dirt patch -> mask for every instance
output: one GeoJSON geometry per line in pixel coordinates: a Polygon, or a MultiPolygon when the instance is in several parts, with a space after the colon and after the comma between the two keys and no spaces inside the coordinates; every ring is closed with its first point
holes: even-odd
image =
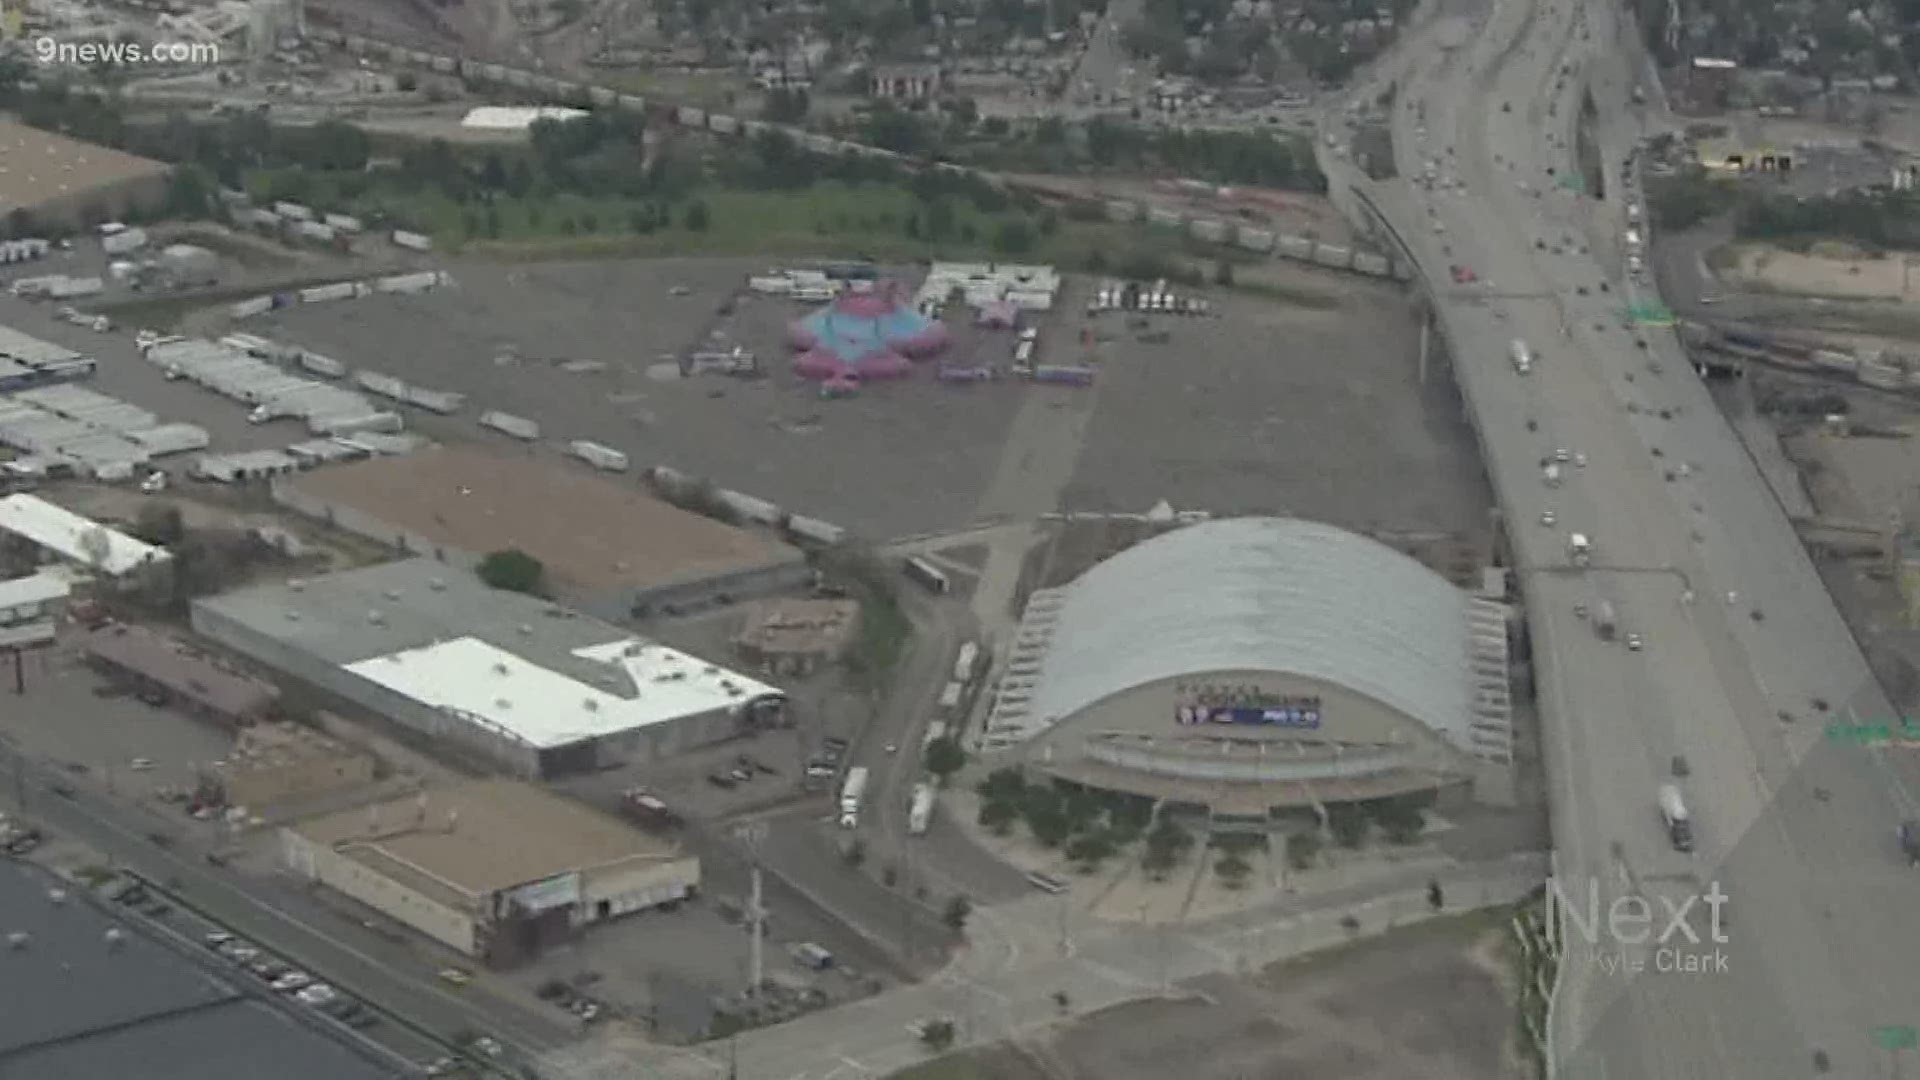
{"type": "Polygon", "coordinates": [[[1744,288],[1775,293],[1854,299],[1909,300],[1920,287],[1920,281],[1914,281],[1912,257],[1896,254],[1874,254],[1841,244],[1819,243],[1804,254],[1757,243],[1734,245],[1714,255],[1713,265],[1744,288]]]}
{"type": "Polygon", "coordinates": [[[1185,1080],[1237,1080],[1244,1077],[1314,1076],[1315,1080],[1381,1080],[1418,1076],[1425,1080],[1505,1080],[1526,1075],[1516,1051],[1512,1001],[1500,953],[1501,919],[1480,915],[1429,923],[1297,963],[1275,966],[1253,980],[1211,975],[1188,986],[1195,996],[1177,1001],[1135,1002],[1098,1013],[1070,1027],[1051,1043],[1049,1057],[1062,1063],[1064,1080],[1145,1080],[1177,1075],[1185,1080]]]}

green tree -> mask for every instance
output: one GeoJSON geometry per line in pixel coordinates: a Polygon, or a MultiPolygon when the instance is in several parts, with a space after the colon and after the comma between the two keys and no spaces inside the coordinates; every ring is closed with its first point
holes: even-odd
{"type": "Polygon", "coordinates": [[[1081,835],[1072,840],[1065,849],[1066,856],[1086,871],[1090,872],[1115,853],[1116,845],[1106,831],[1099,830],[1081,835]]]}
{"type": "Polygon", "coordinates": [[[185,536],[185,528],[181,510],[171,503],[152,502],[142,506],[137,517],[134,530],[135,535],[149,543],[161,546],[170,546],[179,542],[185,536]]]}
{"type": "Polygon", "coordinates": [[[1022,798],[1027,787],[1024,774],[1018,767],[1004,766],[994,770],[976,786],[976,791],[986,800],[990,801],[998,799],[1016,801],[1022,798]]]}
{"type": "Polygon", "coordinates": [[[710,222],[710,212],[706,203],[700,200],[696,200],[689,204],[685,212],[684,219],[685,226],[688,230],[696,232],[703,232],[708,229],[710,222]]]}
{"type": "Polygon", "coordinates": [[[1285,846],[1285,854],[1289,866],[1298,871],[1305,871],[1313,867],[1320,853],[1322,842],[1318,832],[1301,832],[1288,835],[1285,846]]]}
{"type": "Polygon", "coordinates": [[[1162,817],[1146,835],[1143,867],[1151,873],[1163,874],[1174,867],[1186,851],[1193,846],[1194,839],[1188,832],[1171,819],[1162,817]]]}
{"type": "Polygon", "coordinates": [[[965,766],[967,755],[957,739],[951,736],[944,736],[933,740],[927,745],[924,756],[925,766],[929,773],[933,774],[940,785],[945,786],[952,775],[965,766]]]}
{"type": "Polygon", "coordinates": [[[955,1027],[951,1020],[944,1019],[936,1019],[923,1022],[919,1028],[919,1039],[933,1053],[942,1053],[951,1047],[956,1037],[955,1027]]]}
{"type": "Polygon", "coordinates": [[[810,97],[804,89],[777,88],[768,93],[762,112],[763,117],[770,122],[785,124],[797,124],[804,120],[810,107],[810,97]]]}
{"type": "Polygon", "coordinates": [[[1329,808],[1328,817],[1329,827],[1336,842],[1346,848],[1357,849],[1365,842],[1370,826],[1368,818],[1355,807],[1348,805],[1329,808]]]}
{"type": "Polygon", "coordinates": [[[1012,824],[1020,817],[1019,807],[1014,801],[1007,799],[989,799],[981,803],[977,818],[979,824],[996,835],[1005,836],[1010,832],[1012,824]]]}
{"type": "Polygon", "coordinates": [[[1215,862],[1215,872],[1222,879],[1222,884],[1231,889],[1238,889],[1244,885],[1252,869],[1251,864],[1238,853],[1228,852],[1215,862]]]}
{"type": "Polygon", "coordinates": [[[488,554],[477,567],[477,573],[481,580],[493,588],[536,595],[540,591],[544,577],[544,566],[539,560],[518,549],[506,549],[488,554]]]}
{"type": "Polygon", "coordinates": [[[972,911],[971,901],[963,895],[956,895],[950,898],[943,911],[942,917],[944,924],[956,931],[964,930],[972,911]]]}

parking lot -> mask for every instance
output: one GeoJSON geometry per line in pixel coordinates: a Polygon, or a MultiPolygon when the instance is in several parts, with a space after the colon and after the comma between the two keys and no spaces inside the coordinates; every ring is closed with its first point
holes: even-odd
{"type": "Polygon", "coordinates": [[[1357,529],[1427,529],[1470,534],[1486,531],[1484,508],[1492,504],[1449,372],[1436,362],[1423,388],[1418,379],[1419,324],[1407,300],[1393,287],[1350,278],[1332,292],[1316,291],[1315,306],[1212,290],[1216,319],[1153,319],[1151,328],[1172,334],[1167,345],[1143,344],[1120,311],[1100,316],[1101,333],[1109,335],[1098,405],[1065,502],[1076,510],[1142,512],[1164,498],[1178,509],[1205,509],[1217,514],[1284,513],[1357,529]]]}
{"type": "Polygon", "coordinates": [[[623,1019],[667,1042],[694,1042],[715,1030],[716,1013],[728,1013],[751,1026],[862,997],[889,984],[883,973],[867,971],[845,953],[829,948],[833,963],[821,970],[798,961],[795,946],[817,942],[819,926],[775,899],[768,899],[763,968],[767,984],[756,1002],[745,999],[751,957],[745,893],[713,892],[709,891],[671,911],[648,912],[600,927],[573,944],[549,951],[531,964],[504,977],[516,990],[544,1001],[549,1009],[560,1010],[581,1001],[594,1003],[594,1015],[623,1019]]]}
{"type": "MultiPolygon", "coordinates": [[[[201,769],[228,756],[233,740],[229,732],[163,704],[148,704],[85,666],[73,637],[67,636],[52,650],[23,655],[25,694],[14,696],[10,686],[2,709],[7,720],[0,730],[28,755],[49,761],[161,813],[165,805],[158,793],[166,789],[191,790],[201,769]]],[[[168,813],[168,826],[196,824],[183,814],[168,813]]],[[[5,664],[10,681],[12,663],[5,664]]]]}
{"type": "Polygon", "coordinates": [[[743,293],[746,276],[767,267],[742,260],[661,260],[518,266],[453,264],[457,288],[409,297],[371,297],[352,302],[352,319],[327,306],[286,308],[248,329],[424,385],[468,393],[471,403],[460,417],[418,419],[418,429],[445,438],[483,438],[472,417],[492,407],[539,421],[546,442],[590,439],[626,452],[637,468],[664,464],[877,538],[966,524],[994,467],[1015,405],[1032,388],[1011,383],[951,387],[935,384],[925,372],[902,382],[870,386],[857,398],[823,402],[815,385],[792,374],[786,326],[809,309],[793,302],[743,293]],[[663,377],[661,364],[708,342],[755,352],[767,378],[738,379],[716,374],[663,377]],[[739,292],[732,315],[719,312],[739,292]]]}

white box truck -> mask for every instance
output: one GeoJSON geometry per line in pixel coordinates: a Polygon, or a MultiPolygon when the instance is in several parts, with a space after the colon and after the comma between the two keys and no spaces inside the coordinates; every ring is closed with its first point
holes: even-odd
{"type": "Polygon", "coordinates": [[[929,826],[934,804],[934,791],[930,784],[924,783],[915,784],[909,809],[908,828],[909,835],[923,835],[929,826]]]}
{"type": "Polygon", "coordinates": [[[1659,808],[1672,845],[1676,851],[1691,852],[1695,846],[1691,819],[1678,787],[1672,784],[1661,785],[1658,794],[1659,808]]]}
{"type": "Polygon", "coordinates": [[[865,766],[856,766],[849,770],[844,781],[840,798],[840,823],[843,828],[854,828],[858,823],[858,818],[870,771],[865,766]]]}
{"type": "Polygon", "coordinates": [[[1510,357],[1516,371],[1521,374],[1526,374],[1530,371],[1533,361],[1533,356],[1526,342],[1521,339],[1514,339],[1510,346],[1510,357]]]}

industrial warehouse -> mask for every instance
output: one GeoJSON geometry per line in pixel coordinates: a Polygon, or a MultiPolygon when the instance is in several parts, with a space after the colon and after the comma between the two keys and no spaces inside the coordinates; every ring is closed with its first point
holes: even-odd
{"type": "Polygon", "coordinates": [[[194,630],[253,660],[450,746],[461,746],[518,775],[545,778],[663,757],[785,721],[785,693],[773,687],[538,598],[488,588],[465,573],[425,557],[195,600],[191,618],[194,630]]]}
{"type": "Polygon", "coordinates": [[[519,549],[542,563],[557,594],[591,615],[624,620],[644,608],[777,591],[807,581],[809,574],[802,553],[784,543],[679,509],[648,494],[577,469],[465,448],[443,447],[396,459],[375,460],[283,478],[274,484],[275,499],[296,511],[378,541],[466,568],[495,551],[519,549]]]}
{"type": "Polygon", "coordinates": [[[657,839],[578,803],[512,780],[472,781],[304,822],[281,831],[286,867],[304,879],[326,885],[457,950],[495,965],[511,965],[567,940],[589,924],[676,902],[698,889],[701,863],[671,842],[657,839]]]}
{"type": "Polygon", "coordinates": [[[1438,791],[1498,800],[1510,784],[1511,736],[1507,690],[1507,610],[1497,602],[1474,599],[1414,560],[1366,537],[1299,519],[1248,518],[1199,524],[1167,532],[1100,563],[1063,588],[1037,591],[1028,604],[986,731],[985,749],[1006,752],[1064,780],[1204,808],[1217,817],[1264,817],[1275,809],[1438,791]]]}

